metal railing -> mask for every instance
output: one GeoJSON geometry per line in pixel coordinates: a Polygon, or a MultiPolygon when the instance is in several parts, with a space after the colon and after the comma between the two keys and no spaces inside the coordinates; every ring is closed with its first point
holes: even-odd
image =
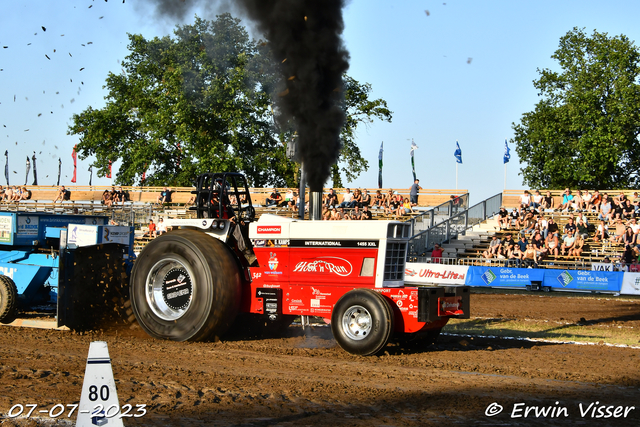
{"type": "Polygon", "coordinates": [[[426,252],[432,248],[436,243],[439,244],[465,234],[468,229],[497,214],[502,204],[502,193],[499,193],[465,210],[453,215],[449,218],[444,219],[443,221],[413,235],[409,242],[408,255],[408,259],[413,259],[426,256],[426,252]]]}
{"type": "Polygon", "coordinates": [[[411,224],[411,236],[426,230],[458,213],[459,212],[466,209],[469,204],[469,193],[465,193],[465,194],[458,196],[454,199],[450,200],[439,205],[422,214],[418,215],[407,221],[411,224]]]}

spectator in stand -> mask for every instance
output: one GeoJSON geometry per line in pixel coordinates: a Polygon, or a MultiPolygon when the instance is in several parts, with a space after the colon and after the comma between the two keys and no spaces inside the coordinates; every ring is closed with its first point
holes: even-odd
{"type": "Polygon", "coordinates": [[[361,202],[361,207],[370,206],[371,204],[371,195],[369,194],[367,189],[363,189],[362,193],[361,202]]]}
{"type": "Polygon", "coordinates": [[[443,251],[439,244],[435,243],[433,251],[432,249],[431,259],[431,263],[440,263],[443,255],[443,251]]]}
{"type": "Polygon", "coordinates": [[[172,191],[168,188],[163,186],[163,190],[160,194],[157,199],[157,204],[171,203],[171,197],[172,191]]]}
{"type": "Polygon", "coordinates": [[[362,207],[362,195],[360,189],[355,189],[353,196],[354,207],[357,206],[362,207]]]}
{"type": "Polygon", "coordinates": [[[121,186],[117,186],[119,187],[115,190],[114,202],[119,202],[122,204],[124,204],[125,198],[124,192],[121,186]]]}
{"type": "Polygon", "coordinates": [[[361,220],[362,218],[362,213],[360,210],[359,206],[356,204],[350,214],[348,214],[346,219],[355,220],[361,220]]]}
{"type": "Polygon", "coordinates": [[[635,241],[636,239],[637,244],[640,244],[640,239],[639,241],[638,237],[640,230],[640,224],[637,223],[637,219],[635,218],[630,219],[627,224],[630,229],[631,227],[631,229],[633,233],[635,237],[636,235],[635,241]]]}
{"type": "Polygon", "coordinates": [[[557,233],[559,232],[559,228],[557,222],[556,224],[552,216],[548,221],[548,232],[547,234],[557,233]]]}
{"type": "Polygon", "coordinates": [[[607,194],[605,193],[604,195],[601,203],[599,212],[598,219],[606,221],[610,220],[613,213],[612,210],[612,206],[607,194]]]}
{"type": "Polygon", "coordinates": [[[586,208],[588,211],[592,211],[599,212],[600,208],[600,204],[602,203],[602,197],[599,192],[599,190],[595,190],[593,195],[592,195],[590,200],[587,203],[586,208]]]}
{"type": "Polygon", "coordinates": [[[614,198],[614,205],[622,207],[625,202],[628,199],[622,190],[619,195],[614,198]]]}
{"type": "Polygon", "coordinates": [[[143,235],[144,237],[155,238],[156,236],[156,225],[152,219],[149,220],[148,231],[143,235]]]}
{"type": "Polygon", "coordinates": [[[562,238],[564,239],[569,232],[570,231],[574,233],[575,234],[577,230],[577,227],[574,221],[574,217],[569,217],[568,221],[565,225],[563,229],[563,233],[562,238]]]}
{"type": "Polygon", "coordinates": [[[561,246],[561,255],[565,257],[565,252],[572,248],[576,240],[573,229],[569,229],[566,234],[563,238],[563,242],[561,246]]]}
{"type": "Polygon", "coordinates": [[[575,211],[580,211],[585,208],[584,207],[585,204],[582,195],[582,191],[577,189],[577,193],[574,197],[573,201],[572,206],[575,211]]]}
{"type": "Polygon", "coordinates": [[[64,185],[59,187],[59,189],[54,200],[54,203],[58,201],[63,202],[61,201],[66,201],[70,200],[70,192],[66,189],[64,185]]]}
{"type": "Polygon", "coordinates": [[[510,212],[509,214],[510,222],[510,227],[518,227],[519,217],[519,213],[518,209],[513,208],[510,212]]]}
{"type": "Polygon", "coordinates": [[[274,187],[272,193],[266,198],[265,203],[266,207],[276,206],[282,202],[283,200],[282,195],[278,192],[277,188],[274,187]]]}
{"type": "Polygon", "coordinates": [[[542,235],[543,239],[547,239],[546,238],[548,234],[548,222],[545,217],[544,214],[540,214],[538,218],[538,221],[537,228],[540,232],[542,235]]]}
{"type": "Polygon", "coordinates": [[[159,236],[167,232],[167,228],[165,222],[164,224],[163,218],[160,218],[156,228],[156,232],[158,236],[159,236]]]}
{"type": "Polygon", "coordinates": [[[622,240],[625,245],[629,245],[630,246],[635,247],[636,243],[636,236],[631,228],[632,227],[627,227],[623,236],[622,240]]]}
{"type": "Polygon", "coordinates": [[[362,220],[372,220],[372,213],[369,209],[369,207],[368,205],[364,205],[363,208],[362,216],[362,220]]]}
{"type": "Polygon", "coordinates": [[[568,257],[580,258],[583,251],[584,243],[584,239],[579,235],[581,234],[576,234],[575,239],[573,246],[569,249],[568,253],[568,257]]]}
{"type": "Polygon", "coordinates": [[[535,208],[541,208],[543,204],[543,197],[540,193],[539,190],[535,190],[534,194],[531,199],[531,206],[535,208]]]}
{"type": "Polygon", "coordinates": [[[582,239],[586,239],[588,236],[588,225],[584,222],[583,218],[580,218],[576,226],[577,228],[577,235],[579,235],[582,239]]]}
{"type": "Polygon", "coordinates": [[[13,201],[14,195],[14,190],[15,186],[13,187],[7,186],[4,196],[4,201],[10,202],[13,201]]]}
{"type": "Polygon", "coordinates": [[[608,231],[608,227],[604,220],[601,220],[600,223],[597,228],[594,237],[594,241],[596,242],[603,241],[609,238],[608,231]]]}
{"type": "Polygon", "coordinates": [[[502,252],[503,254],[507,254],[509,246],[517,244],[516,243],[516,242],[511,234],[509,234],[504,238],[502,252]]]}
{"type": "Polygon", "coordinates": [[[382,196],[381,190],[377,190],[373,200],[372,208],[379,209],[384,209],[384,204],[385,198],[383,194],[382,196]]]}
{"type": "Polygon", "coordinates": [[[108,190],[106,188],[102,194],[101,203],[110,208],[112,206],[113,202],[111,198],[111,194],[108,190]]]}
{"type": "Polygon", "coordinates": [[[630,219],[634,217],[635,215],[635,208],[631,203],[631,201],[627,199],[622,206],[622,217],[625,218],[630,219]]]}
{"type": "Polygon", "coordinates": [[[419,179],[415,179],[413,184],[410,189],[410,202],[411,206],[417,206],[418,202],[419,190],[423,188],[419,185],[419,179]]]}
{"type": "Polygon", "coordinates": [[[519,247],[521,252],[524,253],[524,251],[526,251],[528,243],[526,236],[522,235],[521,234],[519,241],[518,239],[517,244],[519,247]]]}
{"type": "Polygon", "coordinates": [[[507,260],[506,265],[508,267],[512,267],[514,266],[518,268],[521,266],[522,255],[522,251],[520,249],[519,245],[515,244],[510,244],[508,247],[506,256],[507,260]]]}
{"type": "Polygon", "coordinates": [[[342,209],[342,213],[341,214],[340,210],[336,207],[332,209],[330,209],[331,215],[331,220],[342,220],[343,218],[344,209],[342,209]]]}
{"type": "Polygon", "coordinates": [[[21,196],[21,188],[19,187],[13,186],[12,189],[13,194],[11,200],[11,201],[16,202],[17,202],[20,200],[21,196]]]}
{"type": "Polygon", "coordinates": [[[27,189],[27,188],[23,186],[21,190],[20,199],[18,200],[29,200],[31,197],[31,191],[27,189]]]}
{"type": "Polygon", "coordinates": [[[529,268],[538,267],[538,260],[536,255],[536,251],[533,244],[528,244],[527,247],[522,256],[522,261],[525,268],[529,268]]]}
{"type": "Polygon", "coordinates": [[[351,192],[349,188],[346,188],[344,195],[343,193],[343,198],[341,204],[340,202],[339,208],[352,208],[355,206],[355,202],[353,198],[353,194],[351,192]]]}
{"type": "Polygon", "coordinates": [[[504,206],[502,206],[499,211],[498,213],[498,217],[497,219],[500,230],[504,229],[508,229],[510,220],[509,215],[504,206]]]}
{"type": "Polygon", "coordinates": [[[331,212],[332,208],[328,207],[324,206],[326,207],[323,207],[322,216],[322,220],[330,220],[331,218],[331,212]]]}
{"type": "Polygon", "coordinates": [[[334,207],[338,205],[338,197],[333,188],[332,187],[327,195],[326,194],[325,201],[325,206],[330,207],[334,207]]]}
{"type": "Polygon", "coordinates": [[[542,206],[542,208],[547,209],[554,209],[555,207],[555,200],[550,191],[547,191],[546,195],[543,199],[542,206]]]}
{"type": "Polygon", "coordinates": [[[450,198],[452,209],[454,213],[457,213],[461,207],[462,203],[462,199],[458,196],[454,195],[451,195],[450,198]]]}
{"type": "Polygon", "coordinates": [[[519,203],[521,207],[528,208],[531,204],[531,196],[529,191],[528,190],[524,190],[524,194],[519,197],[519,203]]]}
{"type": "Polygon", "coordinates": [[[547,254],[547,249],[545,245],[545,242],[542,236],[539,232],[536,232],[533,237],[532,242],[533,247],[536,251],[536,257],[538,261],[542,260],[547,254]]]}
{"type": "Polygon", "coordinates": [[[5,199],[5,190],[3,186],[1,184],[0,187],[0,201],[4,201],[5,199]]]}
{"type": "Polygon", "coordinates": [[[631,264],[628,267],[628,271],[631,272],[640,272],[640,264],[637,257],[634,257],[631,264]]]}
{"type": "Polygon", "coordinates": [[[520,231],[522,235],[532,234],[534,230],[537,223],[537,218],[530,209],[525,215],[521,223],[521,229],[520,231]]]}
{"type": "Polygon", "coordinates": [[[640,211],[640,197],[638,192],[634,192],[633,195],[633,199],[631,202],[634,207],[636,212],[638,212],[639,209],[640,211]]]}
{"type": "Polygon", "coordinates": [[[294,205],[295,201],[294,193],[293,189],[289,188],[285,194],[283,204],[282,202],[282,207],[290,208],[294,205]]]}
{"type": "Polygon", "coordinates": [[[385,214],[390,215],[396,215],[398,214],[398,210],[401,206],[401,202],[397,199],[398,193],[396,190],[393,195],[390,197],[388,206],[385,209],[385,214]]]}
{"type": "Polygon", "coordinates": [[[561,204],[560,209],[560,210],[564,211],[568,211],[572,206],[573,200],[573,196],[570,189],[566,188],[563,194],[562,206],[561,204]]]}
{"type": "Polygon", "coordinates": [[[293,189],[289,189],[289,190],[285,196],[285,202],[288,209],[292,209],[293,211],[297,211],[298,199],[298,192],[293,189]]]}
{"type": "Polygon", "coordinates": [[[619,217],[615,221],[615,230],[613,235],[611,239],[614,242],[618,243],[622,242],[626,229],[625,225],[619,217]]]}
{"type": "Polygon", "coordinates": [[[408,215],[412,213],[413,213],[412,206],[412,205],[409,199],[405,197],[403,203],[402,207],[403,211],[403,215],[408,215]]]}
{"type": "Polygon", "coordinates": [[[590,203],[592,196],[589,191],[588,189],[584,189],[582,193],[583,204],[584,208],[582,209],[586,210],[587,209],[587,205],[590,203]]]}
{"type": "Polygon", "coordinates": [[[501,253],[501,243],[500,239],[498,239],[497,235],[494,234],[491,241],[489,245],[489,248],[483,252],[483,258],[488,258],[497,257],[499,253],[500,255],[501,253]]]}
{"type": "Polygon", "coordinates": [[[547,254],[552,254],[556,256],[558,256],[559,250],[559,243],[557,231],[552,233],[550,232],[545,240],[545,245],[547,249],[547,254]]]}
{"type": "Polygon", "coordinates": [[[397,194],[397,192],[395,192],[391,189],[390,189],[385,196],[384,205],[385,208],[389,208],[389,206],[394,199],[395,198],[394,193],[397,194]]]}

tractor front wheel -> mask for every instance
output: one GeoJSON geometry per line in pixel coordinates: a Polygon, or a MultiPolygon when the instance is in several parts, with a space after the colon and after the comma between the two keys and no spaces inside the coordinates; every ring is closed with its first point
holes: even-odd
{"type": "Polygon", "coordinates": [[[385,347],[392,335],[394,327],[394,319],[391,307],[385,298],[379,293],[369,289],[356,289],[347,293],[340,298],[334,307],[331,318],[331,329],[337,343],[346,351],[350,353],[364,356],[377,354],[385,347]]]}

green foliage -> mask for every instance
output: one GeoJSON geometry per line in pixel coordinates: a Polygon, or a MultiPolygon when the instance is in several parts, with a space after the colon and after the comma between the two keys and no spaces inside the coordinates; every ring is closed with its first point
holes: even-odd
{"type": "Polygon", "coordinates": [[[536,105],[534,111],[523,114],[519,124],[514,124],[516,151],[524,165],[521,169],[525,184],[535,188],[620,188],[637,187],[640,181],[637,171],[640,166],[640,145],[637,140],[640,133],[640,53],[637,47],[623,35],[614,37],[595,31],[590,38],[581,29],[575,28],[560,39],[560,47],[551,57],[559,62],[562,71],[558,73],[548,69],[538,70],[540,78],[533,83],[542,98],[536,105]]]}
{"type": "MultiPolygon", "coordinates": [[[[177,26],[173,35],[148,40],[140,35],[129,35],[129,54],[122,64],[123,74],[108,74],[105,85],[108,90],[105,108],[99,109],[89,108],[74,117],[67,134],[81,136],[77,149],[80,159],[95,155],[99,175],[106,174],[109,161],[123,161],[114,180],[119,184],[130,185],[140,183],[146,171],[146,185],[190,186],[197,175],[207,171],[239,171],[245,173],[252,186],[296,186],[299,166],[286,158],[285,141],[293,132],[279,130],[274,117],[273,100],[284,85],[268,49],[268,43],[252,41],[238,19],[224,13],[211,22],[196,17],[194,25],[177,26]]],[[[368,124],[375,118],[391,121],[391,114],[383,100],[369,101],[370,84],[361,85],[345,75],[348,120],[341,136],[343,148],[339,161],[342,171],[350,181],[368,167],[355,142],[355,131],[359,124],[368,124]]]]}

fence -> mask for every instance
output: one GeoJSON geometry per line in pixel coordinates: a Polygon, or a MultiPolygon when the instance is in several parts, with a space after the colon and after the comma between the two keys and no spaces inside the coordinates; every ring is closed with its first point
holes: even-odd
{"type": "MultiPolygon", "coordinates": [[[[433,225],[424,230],[414,234],[409,243],[408,255],[409,259],[414,259],[426,256],[426,252],[433,247],[436,243],[441,244],[466,233],[466,230],[482,222],[488,218],[497,214],[502,204],[502,193],[499,193],[461,212],[453,215],[436,224],[434,215],[430,220],[433,225]]],[[[450,205],[448,209],[454,209],[450,205]]]]}
{"type": "Polygon", "coordinates": [[[465,210],[468,205],[469,197],[469,193],[462,194],[455,199],[451,199],[437,206],[422,214],[416,216],[409,220],[411,227],[411,236],[426,230],[456,214],[462,210],[465,210]]]}

